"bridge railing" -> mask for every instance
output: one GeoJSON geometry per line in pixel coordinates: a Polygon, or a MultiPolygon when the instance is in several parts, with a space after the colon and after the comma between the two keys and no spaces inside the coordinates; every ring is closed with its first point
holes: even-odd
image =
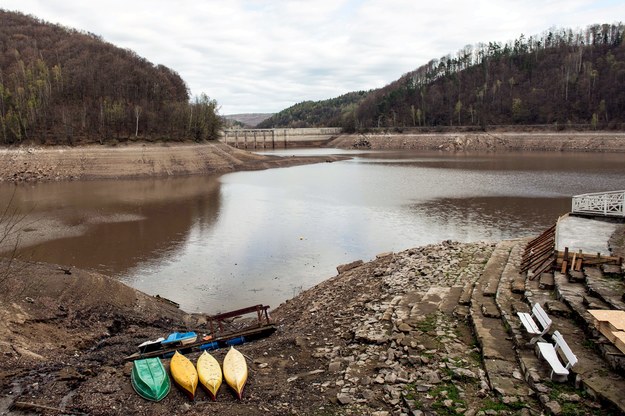
{"type": "Polygon", "coordinates": [[[578,213],[616,217],[625,217],[625,190],[620,191],[591,193],[573,196],[572,201],[572,213],[578,213]]]}

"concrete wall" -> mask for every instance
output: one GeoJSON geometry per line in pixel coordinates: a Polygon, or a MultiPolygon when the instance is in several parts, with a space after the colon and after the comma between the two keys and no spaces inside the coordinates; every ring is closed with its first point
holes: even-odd
{"type": "Polygon", "coordinates": [[[228,129],[223,131],[220,140],[225,143],[234,147],[245,149],[269,149],[294,147],[317,146],[323,144],[341,133],[341,128],[294,128],[292,129],[228,129]]]}

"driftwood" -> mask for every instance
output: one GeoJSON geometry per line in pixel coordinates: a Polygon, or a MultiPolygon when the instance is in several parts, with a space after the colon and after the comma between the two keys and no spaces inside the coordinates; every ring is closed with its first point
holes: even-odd
{"type": "MultiPolygon", "coordinates": [[[[68,413],[68,411],[60,408],[26,402],[17,401],[12,404],[11,409],[23,410],[44,411],[42,410],[66,414],[68,413]]],[[[76,415],[88,415],[83,413],[77,413],[72,411],[71,414],[76,415]]]]}

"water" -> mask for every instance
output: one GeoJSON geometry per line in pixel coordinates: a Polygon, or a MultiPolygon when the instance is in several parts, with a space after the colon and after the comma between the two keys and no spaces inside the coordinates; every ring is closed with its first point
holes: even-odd
{"type": "MultiPolygon", "coordinates": [[[[331,149],[281,150],[272,153],[288,157],[292,154],[344,153],[354,158],[346,161],[250,172],[239,172],[221,176],[142,180],[50,183],[18,186],[13,204],[36,220],[27,224],[25,235],[41,233],[64,236],[24,248],[21,255],[40,260],[86,268],[109,274],[149,294],[158,294],[180,303],[185,311],[214,313],[260,303],[275,307],[298,292],[336,274],[335,266],[358,259],[369,260],[380,252],[400,250],[450,239],[460,241],[496,240],[538,234],[570,209],[570,196],[581,193],[625,189],[625,167],[621,155],[574,153],[465,154],[393,152],[348,152],[331,149]]],[[[13,186],[0,186],[0,197],[7,201],[13,186]]]]}

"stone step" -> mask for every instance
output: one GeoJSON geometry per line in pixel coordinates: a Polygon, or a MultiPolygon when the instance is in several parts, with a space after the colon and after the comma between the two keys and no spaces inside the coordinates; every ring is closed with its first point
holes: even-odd
{"type": "Polygon", "coordinates": [[[489,297],[494,297],[496,294],[500,279],[505,266],[506,266],[510,253],[511,248],[517,243],[511,240],[506,240],[497,244],[486,265],[480,279],[484,282],[482,286],[482,295],[489,297]]]}
{"type": "Polygon", "coordinates": [[[542,273],[539,277],[539,288],[542,289],[550,290],[554,288],[554,280],[553,273],[542,273]]]}
{"type": "MultiPolygon", "coordinates": [[[[523,378],[521,370],[517,363],[515,354],[511,353],[514,349],[514,345],[500,317],[501,313],[494,297],[498,294],[499,283],[508,261],[511,248],[519,242],[507,241],[497,245],[486,265],[484,271],[476,283],[472,295],[470,315],[478,343],[482,352],[484,366],[491,389],[504,396],[514,396],[525,402],[531,402],[530,390],[523,378]],[[485,291],[485,286],[489,287],[485,291]]],[[[510,291],[509,282],[505,290],[510,291]]]]}
{"type": "Polygon", "coordinates": [[[470,305],[471,301],[472,294],[474,286],[474,282],[467,282],[464,287],[461,295],[458,302],[460,305],[464,305],[466,306],[470,305]]]}
{"type": "Polygon", "coordinates": [[[625,310],[625,302],[623,302],[622,295],[625,291],[625,284],[621,279],[605,278],[600,268],[590,267],[584,269],[586,287],[589,294],[600,299],[604,302],[610,305],[612,309],[625,310]]]}

